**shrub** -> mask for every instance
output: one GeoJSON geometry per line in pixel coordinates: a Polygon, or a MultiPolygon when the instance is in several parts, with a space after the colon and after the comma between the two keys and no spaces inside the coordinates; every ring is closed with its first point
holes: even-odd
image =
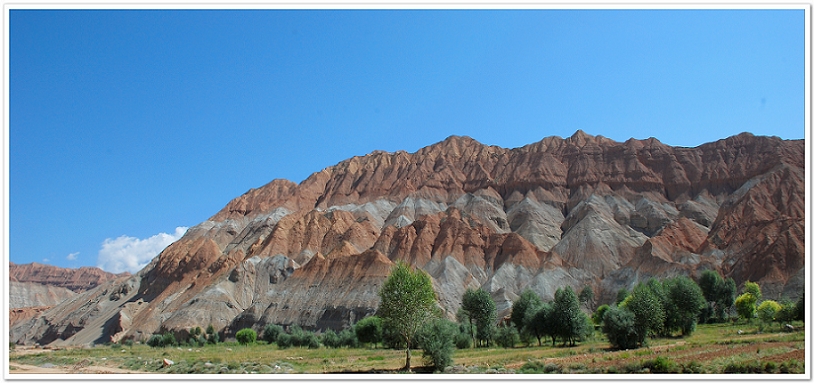
{"type": "Polygon", "coordinates": [[[775,315],[775,320],[781,323],[789,323],[795,319],[795,304],[789,301],[781,302],[781,307],[779,311],[775,315]]]}
{"type": "Polygon", "coordinates": [[[340,342],[341,346],[343,346],[351,348],[355,348],[359,346],[359,341],[355,332],[353,329],[343,329],[338,335],[340,342]]]}
{"type": "Polygon", "coordinates": [[[513,348],[515,344],[519,341],[519,334],[516,328],[513,323],[507,326],[499,326],[495,334],[495,341],[497,345],[506,348],[513,348]]]}
{"type": "Polygon", "coordinates": [[[162,342],[163,346],[162,347],[166,346],[168,347],[177,346],[178,344],[177,340],[173,334],[168,332],[169,333],[164,333],[162,337],[162,342]]]}
{"type": "Polygon", "coordinates": [[[360,321],[355,324],[354,331],[359,342],[367,344],[375,344],[382,341],[382,321],[380,317],[376,316],[370,316],[360,320],[360,321]]]}
{"type": "Polygon", "coordinates": [[[315,333],[309,331],[305,335],[302,342],[301,346],[306,346],[310,349],[316,349],[320,347],[320,343],[318,338],[315,333]]]}
{"type": "Polygon", "coordinates": [[[734,304],[737,312],[740,317],[749,321],[754,317],[756,308],[755,303],[756,305],[757,300],[756,296],[752,294],[747,292],[737,297],[734,304]]]}
{"type": "Polygon", "coordinates": [[[800,321],[804,321],[805,319],[805,292],[802,292],[799,297],[795,305],[795,319],[800,321]]]}
{"type": "Polygon", "coordinates": [[[461,349],[466,349],[472,347],[471,336],[464,332],[458,331],[458,332],[455,336],[454,340],[456,348],[461,349]]]}
{"type": "Polygon", "coordinates": [[[276,341],[277,336],[283,332],[282,326],[274,324],[268,324],[264,327],[263,334],[263,339],[270,344],[276,341]]]}
{"type": "Polygon", "coordinates": [[[277,336],[277,337],[276,341],[277,345],[280,349],[284,349],[288,348],[292,346],[292,336],[286,333],[282,333],[277,336]]]}
{"type": "Polygon", "coordinates": [[[339,348],[342,344],[339,337],[332,329],[328,329],[322,336],[322,342],[326,347],[335,348],[339,348]]]}
{"type": "Polygon", "coordinates": [[[604,305],[599,306],[592,316],[591,318],[593,323],[597,325],[601,325],[604,317],[604,315],[607,310],[610,306],[606,304],[602,304],[604,305]]]}
{"type": "Polygon", "coordinates": [[[257,333],[253,329],[249,328],[245,328],[238,331],[235,336],[237,341],[242,345],[246,345],[251,344],[255,342],[257,338],[257,333]]]}
{"type": "Polygon", "coordinates": [[[149,346],[155,348],[160,347],[164,347],[163,338],[161,335],[155,334],[148,339],[147,344],[149,346]]]}
{"type": "Polygon", "coordinates": [[[452,364],[452,354],[454,350],[454,338],[459,333],[458,326],[454,323],[445,319],[435,319],[424,326],[417,335],[418,346],[423,350],[423,358],[432,363],[436,371],[443,371],[444,368],[452,364]]]}
{"type": "Polygon", "coordinates": [[[134,341],[131,339],[127,339],[123,341],[123,345],[130,347],[132,347],[134,345],[134,341]]]}
{"type": "Polygon", "coordinates": [[[665,318],[665,314],[659,291],[655,291],[651,284],[640,284],[635,287],[626,306],[627,309],[634,314],[635,328],[635,333],[638,338],[638,343],[643,344],[649,334],[659,334],[663,329],[665,318]]]}
{"type": "Polygon", "coordinates": [[[619,349],[632,349],[637,347],[639,342],[635,327],[635,315],[628,310],[619,308],[611,305],[605,313],[603,319],[603,330],[612,346],[619,349]]]}
{"type": "Polygon", "coordinates": [[[675,363],[664,357],[659,356],[653,360],[646,361],[642,366],[649,369],[651,373],[667,373],[678,372],[675,363]]]}
{"type": "Polygon", "coordinates": [[[767,324],[771,322],[775,319],[775,314],[782,309],[781,305],[775,301],[771,300],[764,300],[757,308],[757,314],[759,318],[762,322],[767,324]]]}

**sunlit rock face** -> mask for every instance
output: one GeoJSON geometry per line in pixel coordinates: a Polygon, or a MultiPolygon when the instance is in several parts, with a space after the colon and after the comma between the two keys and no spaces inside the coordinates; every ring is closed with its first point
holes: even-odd
{"type": "Polygon", "coordinates": [[[760,282],[766,298],[797,297],[804,280],[804,142],[743,134],[693,148],[670,147],[653,138],[620,142],[579,132],[568,138],[550,137],[524,147],[509,149],[484,145],[468,137],[452,137],[413,153],[377,152],[349,159],[311,175],[299,184],[279,179],[237,197],[208,220],[192,228],[137,274],[108,282],[11,328],[12,341],[78,344],[129,338],[144,339],[156,331],[188,332],[191,327],[212,325],[226,337],[247,326],[260,330],[267,324],[297,325],[311,329],[345,329],[363,317],[375,313],[379,303],[378,291],[394,263],[403,261],[430,274],[443,312],[453,319],[467,288],[485,288],[505,315],[524,288],[532,289],[548,301],[558,288],[592,286],[600,304],[613,299],[617,290],[654,277],[696,276],[706,269],[716,270],[741,285],[747,280],[760,282]]]}

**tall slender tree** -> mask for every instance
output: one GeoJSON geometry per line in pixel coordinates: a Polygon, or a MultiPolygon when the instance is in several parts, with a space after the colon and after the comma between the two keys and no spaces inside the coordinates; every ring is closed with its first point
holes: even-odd
{"type": "Polygon", "coordinates": [[[436,304],[436,296],[429,275],[420,270],[413,270],[406,264],[399,262],[393,267],[389,276],[385,281],[379,293],[381,300],[377,315],[382,318],[385,326],[390,326],[398,337],[406,346],[406,363],[404,369],[411,370],[411,351],[417,332],[423,327],[425,323],[433,317],[433,310],[436,304]]]}

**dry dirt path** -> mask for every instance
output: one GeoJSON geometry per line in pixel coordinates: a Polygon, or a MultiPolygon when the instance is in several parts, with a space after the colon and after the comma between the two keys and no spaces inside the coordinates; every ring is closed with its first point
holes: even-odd
{"type": "Polygon", "coordinates": [[[55,366],[51,368],[28,365],[11,362],[8,364],[13,368],[9,372],[12,374],[144,374],[148,372],[129,370],[114,367],[102,366],[83,366],[79,365],[59,366],[55,366]]]}

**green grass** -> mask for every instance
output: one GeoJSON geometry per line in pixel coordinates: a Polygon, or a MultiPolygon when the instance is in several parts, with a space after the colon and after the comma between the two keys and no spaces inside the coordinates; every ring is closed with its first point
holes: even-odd
{"type": "MultiPolygon", "coordinates": [[[[743,324],[700,325],[692,336],[686,338],[650,339],[647,347],[631,350],[612,350],[604,338],[597,336],[573,347],[552,347],[550,342],[541,346],[505,348],[484,348],[457,350],[453,353],[453,365],[462,367],[455,371],[482,373],[634,373],[649,372],[686,373],[723,373],[727,371],[758,371],[758,363],[762,373],[804,373],[805,360],[766,363],[760,359],[804,348],[805,336],[804,330],[792,333],[776,332],[757,334],[753,325],[743,324]],[[760,352],[740,353],[734,356],[678,362],[674,358],[682,358],[709,349],[753,347],[758,344],[760,352]]],[[[152,348],[138,344],[131,347],[99,346],[85,349],[55,350],[51,352],[31,355],[20,355],[12,350],[9,361],[36,366],[49,363],[59,366],[106,366],[157,373],[199,373],[203,374],[234,373],[261,374],[284,373],[322,373],[337,372],[396,371],[404,365],[406,355],[404,350],[360,348],[318,349],[297,348],[279,349],[274,345],[255,344],[244,346],[232,342],[193,348],[189,347],[152,348]],[[175,362],[172,366],[164,367],[161,361],[166,358],[175,362]]],[[[422,352],[413,350],[413,367],[423,366],[422,352]]]]}

